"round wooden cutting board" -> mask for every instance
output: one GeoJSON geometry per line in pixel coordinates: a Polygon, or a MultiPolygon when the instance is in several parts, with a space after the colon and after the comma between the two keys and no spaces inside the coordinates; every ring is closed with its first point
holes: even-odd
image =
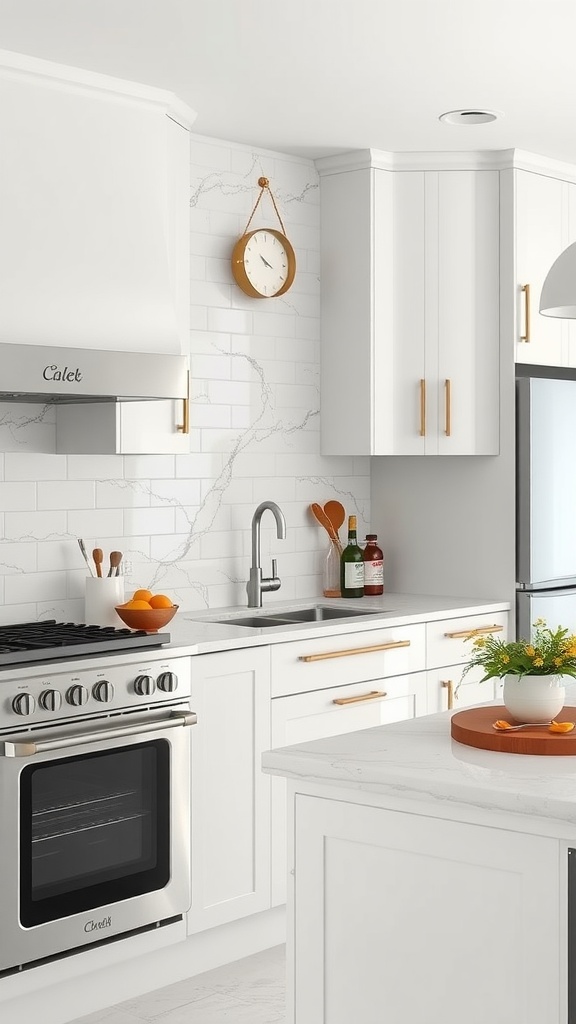
{"type": "MultiPolygon", "coordinates": [[[[550,733],[547,726],[526,727],[518,730],[498,730],[492,727],[496,720],[504,720],[515,724],[504,705],[468,708],[455,714],[451,720],[451,734],[452,738],[466,745],[494,751],[522,754],[551,755],[576,755],[576,728],[568,733],[550,733]]],[[[576,722],[576,707],[566,706],[555,719],[557,722],[568,721],[576,722]]]]}

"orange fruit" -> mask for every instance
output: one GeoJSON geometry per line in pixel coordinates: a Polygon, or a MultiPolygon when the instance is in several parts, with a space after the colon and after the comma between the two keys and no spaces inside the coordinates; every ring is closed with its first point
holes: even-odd
{"type": "Polygon", "coordinates": [[[157,609],[165,609],[173,607],[173,603],[170,598],[163,594],[156,594],[151,597],[149,601],[151,607],[157,609]]]}
{"type": "Polygon", "coordinates": [[[135,609],[144,610],[151,610],[151,606],[148,601],[133,598],[133,599],[125,604],[124,607],[135,610],[135,609]]]}
{"type": "Polygon", "coordinates": [[[153,596],[151,591],[144,589],[139,589],[134,592],[132,600],[139,600],[149,602],[152,596],[153,596]]]}

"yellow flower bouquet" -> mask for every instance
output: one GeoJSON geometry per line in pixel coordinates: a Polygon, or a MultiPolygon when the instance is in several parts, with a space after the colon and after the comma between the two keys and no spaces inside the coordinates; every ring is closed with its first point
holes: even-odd
{"type": "Polygon", "coordinates": [[[561,627],[551,630],[543,619],[539,619],[533,624],[535,628],[533,637],[530,641],[521,639],[506,642],[493,635],[470,637],[473,647],[472,657],[464,669],[461,681],[469,670],[476,666],[481,666],[485,673],[481,681],[497,677],[501,678],[509,675],[520,676],[547,676],[551,675],[576,677],[576,635],[570,634],[568,629],[561,627]]]}

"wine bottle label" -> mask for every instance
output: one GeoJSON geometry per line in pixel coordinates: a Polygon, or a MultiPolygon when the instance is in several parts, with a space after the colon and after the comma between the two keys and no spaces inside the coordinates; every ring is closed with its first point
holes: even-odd
{"type": "Polygon", "coordinates": [[[344,563],[344,583],[345,589],[352,589],[363,588],[364,584],[364,564],[361,560],[360,562],[348,562],[344,563]]]}
{"type": "Polygon", "coordinates": [[[383,585],[384,576],[382,559],[376,560],[369,560],[364,563],[365,580],[364,581],[366,586],[383,585]]]}

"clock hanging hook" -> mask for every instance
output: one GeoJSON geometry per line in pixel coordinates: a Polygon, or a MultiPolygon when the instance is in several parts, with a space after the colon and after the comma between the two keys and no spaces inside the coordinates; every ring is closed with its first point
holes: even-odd
{"type": "Polygon", "coordinates": [[[252,220],[264,193],[267,190],[271,200],[282,229],[283,234],[287,234],[275,200],[270,188],[269,179],[262,175],[258,180],[258,184],[260,187],[260,192],[248,221],[244,230],[244,234],[248,233],[248,228],[252,220]]]}

